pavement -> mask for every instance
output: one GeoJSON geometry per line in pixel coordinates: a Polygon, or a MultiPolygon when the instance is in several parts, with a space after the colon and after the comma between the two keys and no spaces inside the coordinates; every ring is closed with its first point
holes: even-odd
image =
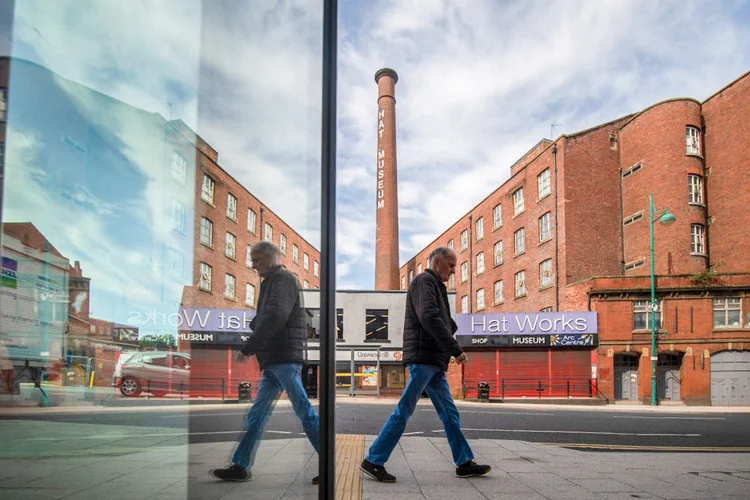
{"type": "MultiPolygon", "coordinates": [[[[227,464],[235,447],[233,442],[189,444],[185,431],[160,427],[132,428],[91,424],[12,419],[0,421],[0,499],[16,500],[99,499],[144,499],[163,500],[202,499],[317,499],[318,489],[310,481],[317,473],[317,457],[307,439],[295,436],[263,441],[259,449],[251,481],[244,483],[225,483],[214,480],[208,470],[227,464]]],[[[394,484],[384,484],[362,476],[357,467],[375,436],[337,436],[337,498],[379,499],[383,498],[420,499],[588,500],[661,499],[668,500],[747,499],[750,486],[750,453],[663,453],[584,451],[522,441],[487,439],[469,440],[478,461],[494,467],[488,476],[468,479],[456,478],[448,444],[444,438],[404,436],[386,466],[399,480],[394,484]]]]}

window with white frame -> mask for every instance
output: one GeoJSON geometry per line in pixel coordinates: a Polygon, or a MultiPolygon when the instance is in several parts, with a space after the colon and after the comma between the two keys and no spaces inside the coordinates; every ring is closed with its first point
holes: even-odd
{"type": "Polygon", "coordinates": [[[168,248],[166,254],[166,268],[169,275],[176,278],[182,278],[183,274],[184,262],[184,257],[182,253],[177,250],[173,248],[168,248]]]}
{"type": "Polygon", "coordinates": [[[206,291],[211,291],[212,274],[212,267],[206,263],[201,262],[199,266],[199,289],[206,291]]]}
{"type": "Polygon", "coordinates": [[[539,218],[539,243],[552,239],[551,212],[547,212],[539,218]]]}
{"type": "Polygon", "coordinates": [[[515,251],[515,255],[519,255],[525,253],[525,228],[519,228],[514,234],[515,251]]]}
{"type": "Polygon", "coordinates": [[[213,224],[211,220],[205,217],[201,217],[200,230],[200,243],[207,246],[211,247],[213,242],[212,239],[212,230],[213,224]]]}
{"type": "Polygon", "coordinates": [[[640,212],[638,212],[627,217],[623,220],[623,226],[627,226],[636,222],[643,219],[643,212],[638,211],[640,212]]]}
{"type": "Polygon", "coordinates": [[[287,240],[286,236],[282,233],[280,235],[279,245],[279,249],[283,255],[286,255],[287,247],[287,240]]]}
{"type": "Polygon", "coordinates": [[[540,200],[551,193],[551,179],[550,170],[551,169],[547,168],[539,174],[537,178],[538,186],[538,197],[540,200]]]}
{"type": "Polygon", "coordinates": [[[417,265],[417,274],[422,273],[423,268],[421,263],[417,265]]]}
{"type": "Polygon", "coordinates": [[[303,267],[305,270],[309,270],[309,256],[307,253],[303,253],[303,267]]]}
{"type": "Polygon", "coordinates": [[[455,289],[455,279],[454,274],[450,274],[448,281],[448,289],[455,289]]]}
{"type": "Polygon", "coordinates": [[[544,288],[549,287],[553,285],[552,263],[552,259],[546,259],[540,263],[539,267],[540,283],[540,288],[544,288]]]}
{"type": "Polygon", "coordinates": [[[502,265],[503,261],[503,244],[502,240],[495,243],[493,248],[494,260],[494,266],[502,265]]]}
{"type": "Polygon", "coordinates": [[[463,262],[461,265],[461,282],[463,283],[467,281],[468,281],[468,262],[463,262]]]}
{"type": "Polygon", "coordinates": [[[227,231],[226,236],[225,255],[232,259],[236,259],[236,237],[231,233],[227,231]]]}
{"type": "Polygon", "coordinates": [[[540,312],[553,312],[553,308],[551,307],[545,307],[540,310],[540,312]]]}
{"type": "Polygon", "coordinates": [[[236,281],[235,276],[226,273],[225,278],[225,282],[224,297],[231,300],[235,300],[235,289],[236,281]]]}
{"type": "Polygon", "coordinates": [[[304,281],[303,279],[303,287],[304,289],[308,289],[309,287],[309,281],[305,279],[304,281]]]}
{"type": "Polygon", "coordinates": [[[273,230],[272,226],[268,223],[265,223],[264,236],[265,241],[273,243],[273,230]]]}
{"type": "Polygon", "coordinates": [[[255,286],[252,284],[246,284],[246,299],[245,304],[250,307],[254,307],[255,303],[255,286]]]}
{"type": "Polygon", "coordinates": [[[252,262],[251,253],[252,247],[251,245],[247,245],[246,252],[246,266],[250,268],[252,267],[252,262]]]}
{"type": "Polygon", "coordinates": [[[410,285],[413,280],[414,276],[414,272],[413,270],[409,270],[408,275],[408,281],[410,285]]]}
{"type": "Polygon", "coordinates": [[[626,169],[622,172],[622,178],[626,178],[632,175],[642,169],[642,165],[643,166],[641,162],[638,163],[626,169]]]}
{"type": "Polygon", "coordinates": [[[468,314],[468,296],[464,295],[461,299],[461,312],[464,314],[468,314]]]}
{"type": "Polygon", "coordinates": [[[479,275],[483,274],[485,270],[484,261],[484,254],[483,252],[479,252],[476,256],[476,274],[479,275]]]}
{"type": "Polygon", "coordinates": [[[502,207],[500,203],[493,208],[493,230],[494,230],[502,226],[502,207]]]}
{"type": "Polygon", "coordinates": [[[293,263],[298,264],[299,258],[299,249],[297,245],[293,243],[292,248],[292,257],[293,263]]]}
{"type": "Polygon", "coordinates": [[[691,224],[691,253],[701,255],[705,255],[705,227],[700,224],[691,224]]]}
{"type": "Polygon", "coordinates": [[[703,178],[698,175],[688,174],[689,184],[689,203],[696,204],[703,204],[703,178]]]}
{"type": "Polygon", "coordinates": [[[514,216],[518,215],[525,210],[524,201],[524,192],[523,188],[520,188],[514,192],[512,196],[513,200],[514,208],[514,216]]]}
{"type": "Polygon", "coordinates": [[[501,304],[504,300],[504,286],[502,280],[499,280],[494,283],[494,304],[501,304]]]}
{"type": "Polygon", "coordinates": [[[484,295],[484,290],[485,289],[481,288],[477,290],[476,295],[476,308],[479,312],[479,310],[483,310],[485,308],[484,295]]]}
{"type": "Polygon", "coordinates": [[[406,288],[406,277],[407,276],[403,275],[401,277],[401,290],[405,290],[406,288]]]}
{"type": "Polygon", "coordinates": [[[730,327],[739,328],[741,325],[741,299],[738,297],[729,297],[725,298],[713,298],[713,324],[715,328],[725,328],[730,327]]]}
{"type": "Polygon", "coordinates": [[[520,271],[515,274],[515,297],[518,298],[526,296],[526,288],[525,271],[520,271]]]}
{"type": "Polygon", "coordinates": [[[318,277],[319,275],[319,265],[318,261],[314,261],[313,264],[313,273],[315,277],[318,277]]]}
{"type": "MultiPolygon", "coordinates": [[[[651,300],[640,300],[633,302],[633,330],[651,330],[651,300]]],[[[661,301],[658,301],[654,312],[655,320],[655,329],[661,329],[662,313],[661,301]]]]}
{"type": "Polygon", "coordinates": [[[476,222],[475,224],[476,240],[477,241],[481,240],[484,236],[484,230],[483,217],[480,217],[476,222]]]}
{"type": "Polygon", "coordinates": [[[171,216],[173,229],[180,232],[185,232],[185,208],[184,204],[177,200],[173,199],[172,202],[172,212],[171,216]]]}
{"type": "Polygon", "coordinates": [[[0,121],[7,121],[7,88],[3,87],[0,87],[0,121]]]}
{"type": "Polygon", "coordinates": [[[695,155],[700,155],[700,131],[697,127],[691,126],[686,126],[686,154],[695,155]]]}
{"type": "Polygon", "coordinates": [[[213,204],[215,184],[214,180],[206,174],[204,174],[203,177],[201,193],[201,198],[208,203],[213,204]]]}
{"type": "Polygon", "coordinates": [[[639,259],[639,260],[631,262],[625,264],[624,269],[626,271],[634,269],[641,267],[645,264],[645,259],[639,259]]]}
{"type": "Polygon", "coordinates": [[[256,234],[256,214],[252,209],[248,209],[248,219],[247,228],[250,233],[255,234],[256,234]]]}
{"type": "Polygon", "coordinates": [[[176,151],[173,151],[172,155],[171,170],[171,176],[174,180],[183,185],[185,184],[186,180],[187,161],[185,157],[180,154],[176,151]]]}
{"type": "Polygon", "coordinates": [[[234,221],[238,220],[237,219],[237,198],[230,193],[227,197],[227,208],[226,213],[227,217],[234,221]]]}
{"type": "Polygon", "coordinates": [[[447,248],[453,250],[454,244],[454,243],[453,239],[450,239],[447,243],[447,248]]]}
{"type": "Polygon", "coordinates": [[[461,234],[461,249],[462,251],[467,249],[468,247],[468,230],[464,230],[461,234]]]}

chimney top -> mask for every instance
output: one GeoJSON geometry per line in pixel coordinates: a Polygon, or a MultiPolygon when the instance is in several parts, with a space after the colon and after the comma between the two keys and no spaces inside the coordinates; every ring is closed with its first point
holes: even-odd
{"type": "Polygon", "coordinates": [[[375,73],[375,82],[378,83],[379,79],[384,76],[388,76],[392,78],[395,84],[398,80],[398,76],[395,70],[388,68],[382,68],[375,73]]]}

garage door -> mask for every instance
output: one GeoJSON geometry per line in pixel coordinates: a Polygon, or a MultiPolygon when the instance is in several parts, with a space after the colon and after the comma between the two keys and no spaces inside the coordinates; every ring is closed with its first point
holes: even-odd
{"type": "Polygon", "coordinates": [[[745,406],[750,405],[750,351],[725,351],[711,355],[711,404],[719,406],[745,406]]]}

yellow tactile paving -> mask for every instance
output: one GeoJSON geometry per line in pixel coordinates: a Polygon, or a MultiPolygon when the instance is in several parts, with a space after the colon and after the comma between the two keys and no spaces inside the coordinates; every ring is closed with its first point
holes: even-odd
{"type": "Polygon", "coordinates": [[[336,440],[336,487],[335,496],[337,500],[361,500],[362,496],[362,475],[359,466],[364,457],[364,445],[365,441],[363,435],[337,435],[336,440]]]}

